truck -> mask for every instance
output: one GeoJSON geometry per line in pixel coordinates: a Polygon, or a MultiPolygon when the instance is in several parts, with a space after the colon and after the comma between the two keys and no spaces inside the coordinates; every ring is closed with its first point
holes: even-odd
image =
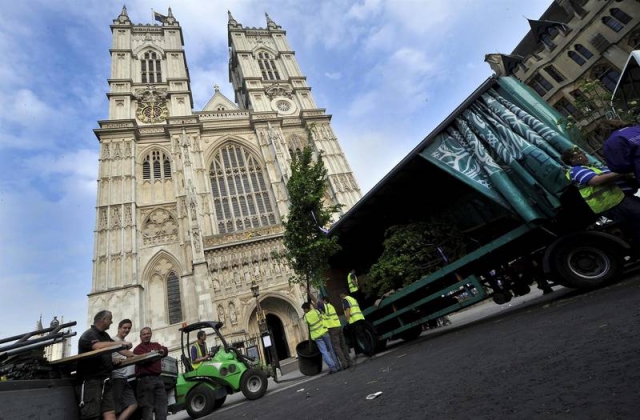
{"type": "MultiPolygon", "coordinates": [[[[626,264],[634,259],[634,253],[617,223],[595,216],[572,183],[560,158],[563,151],[577,146],[573,140],[577,134],[562,124],[564,118],[531,89],[513,77],[492,76],[485,81],[354,206],[331,227],[328,234],[337,236],[342,249],[330,259],[328,290],[331,296],[346,288],[347,273],[354,267],[361,275],[360,281],[382,254],[385,233],[389,228],[446,216],[461,235],[466,251],[460,258],[450,259],[437,243],[432,245],[442,260],[420,279],[371,304],[362,304],[366,327],[351,341],[357,351],[370,354],[383,348],[389,340],[402,339],[407,341],[416,339],[427,325],[444,316],[487,299],[503,305],[513,297],[528,293],[534,281],[543,287],[556,284],[579,289],[600,287],[620,277],[626,264]]],[[[594,164],[599,161],[587,154],[594,164]]]]}

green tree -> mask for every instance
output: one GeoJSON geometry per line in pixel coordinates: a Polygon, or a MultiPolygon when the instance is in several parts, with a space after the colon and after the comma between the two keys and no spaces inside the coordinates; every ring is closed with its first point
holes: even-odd
{"type": "Polygon", "coordinates": [[[602,159],[601,152],[602,145],[612,130],[622,127],[637,124],[639,115],[639,104],[631,101],[629,109],[616,109],[615,113],[611,105],[611,92],[605,88],[600,80],[585,79],[579,82],[573,94],[575,98],[573,105],[577,112],[560,122],[577,135],[571,139],[579,146],[602,159]]]}
{"type": "Polygon", "coordinates": [[[396,225],[389,228],[385,233],[385,239],[383,243],[384,250],[378,261],[371,267],[368,276],[368,281],[363,286],[366,294],[370,296],[380,296],[390,291],[410,284],[446,265],[445,257],[450,262],[462,257],[465,250],[462,234],[455,228],[454,224],[445,217],[435,217],[430,220],[403,225],[396,225]]]}
{"type": "MultiPolygon", "coordinates": [[[[328,259],[340,249],[337,237],[328,237],[325,232],[324,227],[329,225],[333,214],[341,208],[340,204],[328,206],[323,202],[327,188],[327,172],[320,154],[314,159],[313,152],[310,146],[306,146],[302,151],[297,151],[292,155],[291,170],[291,177],[287,184],[290,204],[289,212],[283,223],[285,228],[284,239],[285,251],[276,256],[283,258],[293,270],[295,275],[289,282],[294,283],[306,282],[308,294],[310,285],[318,288],[324,284],[323,272],[329,267],[328,259]]],[[[308,131],[308,138],[311,139],[311,127],[308,131]]]]}

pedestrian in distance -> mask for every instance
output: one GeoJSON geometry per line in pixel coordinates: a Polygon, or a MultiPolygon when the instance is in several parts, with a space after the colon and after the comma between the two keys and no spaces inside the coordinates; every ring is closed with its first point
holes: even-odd
{"type": "Polygon", "coordinates": [[[329,368],[329,374],[337,373],[340,369],[335,358],[335,355],[328,331],[324,324],[322,315],[318,309],[312,307],[310,302],[306,302],[301,305],[304,312],[304,319],[309,327],[310,335],[310,339],[316,343],[322,355],[322,358],[329,368]]]}
{"type": "Polygon", "coordinates": [[[202,362],[211,360],[211,356],[208,354],[206,342],[206,332],[201,330],[197,334],[197,341],[192,346],[190,350],[190,354],[193,368],[196,369],[200,366],[202,362]]]}
{"type": "Polygon", "coordinates": [[[640,245],[640,199],[625,194],[616,183],[625,175],[611,171],[608,167],[600,165],[590,165],[586,154],[576,147],[564,151],[561,156],[562,161],[569,166],[565,175],[577,186],[582,197],[596,215],[601,215],[621,224],[623,232],[629,237],[631,242],[637,246],[640,245]]]}
{"type": "Polygon", "coordinates": [[[335,308],[330,302],[326,296],[321,296],[318,303],[322,305],[324,309],[323,313],[324,323],[328,330],[335,354],[341,365],[342,369],[346,369],[352,366],[354,363],[350,357],[350,353],[342,330],[342,325],[335,308]]]}
{"type": "MultiPolygon", "coordinates": [[[[86,359],[79,359],[77,364],[76,373],[78,384],[75,388],[75,392],[79,407],[81,420],[97,419],[116,420],[111,378],[114,365],[111,353],[105,353],[98,356],[86,359]]],[[[92,326],[80,336],[78,343],[78,354],[85,353],[106,348],[115,344],[107,332],[112,322],[112,312],[103,309],[95,315],[92,326]]],[[[131,349],[131,343],[122,342],[127,348],[131,349]]]]}
{"type": "MultiPolygon", "coordinates": [[[[135,365],[130,365],[125,367],[114,369],[111,378],[113,395],[117,420],[126,420],[131,417],[138,407],[134,392],[129,379],[135,375],[135,365]]],[[[133,322],[129,319],[122,319],[118,325],[118,332],[113,338],[114,342],[124,342],[131,330],[133,322]]],[[[124,350],[112,353],[112,360],[116,366],[128,358],[133,357],[134,353],[129,350],[124,350]]]]}
{"type": "MultiPolygon", "coordinates": [[[[142,420],[153,420],[155,410],[155,420],[166,420],[168,411],[168,400],[163,381],[160,377],[161,371],[161,359],[157,358],[149,362],[143,362],[136,364],[137,392],[138,402],[142,410],[142,420]]],[[[151,342],[152,332],[150,327],[144,327],[140,332],[141,343],[136,346],[133,351],[135,355],[141,355],[149,353],[153,351],[158,351],[163,357],[168,355],[168,349],[156,342],[151,342]]]]}

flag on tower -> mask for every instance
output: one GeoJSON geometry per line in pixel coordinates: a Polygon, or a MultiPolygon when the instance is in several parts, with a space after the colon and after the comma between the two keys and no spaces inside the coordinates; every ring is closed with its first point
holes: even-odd
{"type": "Polygon", "coordinates": [[[165,16],[159,13],[154,11],[154,20],[160,22],[160,23],[164,23],[164,22],[167,18],[167,16],[165,16]]]}

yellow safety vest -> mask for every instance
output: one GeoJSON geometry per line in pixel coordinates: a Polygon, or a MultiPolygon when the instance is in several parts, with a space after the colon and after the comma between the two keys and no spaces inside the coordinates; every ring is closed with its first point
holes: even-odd
{"type": "Polygon", "coordinates": [[[304,319],[308,324],[310,328],[310,335],[312,340],[316,340],[328,332],[327,328],[324,326],[322,317],[320,313],[317,309],[312,309],[304,315],[304,319]]]}
{"type": "Polygon", "coordinates": [[[352,324],[360,320],[364,320],[365,319],[360,309],[358,302],[354,298],[350,296],[345,296],[345,300],[349,303],[350,313],[349,319],[347,320],[348,324],[352,324]]]}
{"type": "MultiPolygon", "coordinates": [[[[594,213],[599,214],[616,206],[623,200],[625,196],[623,191],[616,184],[609,184],[607,185],[590,186],[588,185],[579,185],[578,187],[581,195],[594,213]]],[[[595,167],[582,165],[586,168],[590,169],[597,174],[603,173],[603,171],[595,167]]],[[[571,180],[570,175],[570,168],[566,173],[567,178],[571,180]]]]}
{"type": "MultiPolygon", "coordinates": [[[[196,342],[194,345],[196,347],[197,353],[197,358],[199,358],[203,356],[201,348],[199,344],[199,343],[196,342]]],[[[192,361],[192,366],[195,370],[196,369],[202,364],[202,362],[198,362],[196,363],[192,361]]]]}
{"type": "Polygon", "coordinates": [[[349,273],[348,276],[348,282],[349,292],[352,293],[358,291],[357,278],[354,273],[349,273]]]}
{"type": "Polygon", "coordinates": [[[325,327],[329,329],[334,328],[341,328],[341,323],[336,310],[330,303],[326,302],[324,304],[325,309],[324,318],[324,323],[325,327]]]}

